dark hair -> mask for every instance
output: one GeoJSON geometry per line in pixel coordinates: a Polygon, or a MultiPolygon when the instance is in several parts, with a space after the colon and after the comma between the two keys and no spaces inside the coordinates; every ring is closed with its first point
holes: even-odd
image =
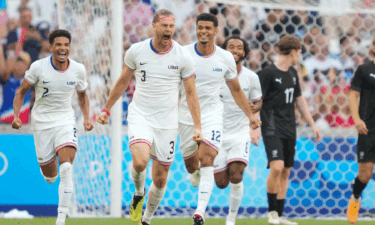
{"type": "Polygon", "coordinates": [[[157,11],[156,11],[153,17],[153,18],[152,22],[155,23],[160,17],[165,16],[170,16],[172,15],[173,17],[173,13],[169,10],[165,9],[161,9],[157,11]]]}
{"type": "Polygon", "coordinates": [[[216,16],[210,13],[204,13],[200,14],[197,18],[196,23],[197,25],[199,21],[209,21],[213,22],[215,27],[218,27],[218,20],[216,16]]]}
{"type": "Polygon", "coordinates": [[[32,11],[31,10],[30,8],[26,6],[23,6],[18,8],[19,13],[21,13],[26,10],[32,11]]]}
{"type": "Polygon", "coordinates": [[[71,43],[71,35],[67,30],[57,29],[50,33],[49,37],[49,41],[50,45],[52,45],[54,41],[55,38],[60,37],[65,37],[69,39],[69,43],[71,43]]]}
{"type": "Polygon", "coordinates": [[[289,55],[293,49],[298,50],[302,48],[302,46],[299,38],[295,36],[291,35],[285,35],[285,36],[281,38],[278,44],[278,45],[281,55],[289,55]]]}
{"type": "Polygon", "coordinates": [[[241,41],[242,41],[245,54],[241,59],[242,60],[247,57],[250,51],[250,48],[248,42],[244,39],[239,36],[235,35],[233,36],[232,36],[226,39],[223,44],[222,47],[225,51],[227,48],[228,42],[233,39],[237,39],[241,41]]]}

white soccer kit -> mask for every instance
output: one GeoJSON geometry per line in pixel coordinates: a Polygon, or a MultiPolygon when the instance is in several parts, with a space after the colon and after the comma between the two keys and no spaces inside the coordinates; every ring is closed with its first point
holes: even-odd
{"type": "Polygon", "coordinates": [[[26,73],[25,78],[30,84],[34,85],[35,91],[35,103],[31,113],[31,120],[34,137],[36,152],[39,164],[46,164],[54,158],[57,151],[66,146],[72,146],[77,148],[76,123],[75,116],[71,100],[75,91],[83,91],[87,88],[86,73],[84,65],[73,60],[69,59],[69,65],[67,69],[63,71],[58,70],[52,63],[52,56],[34,62],[26,73]]]}
{"type": "Polygon", "coordinates": [[[130,145],[137,143],[147,143],[151,148],[151,157],[155,159],[160,163],[164,165],[169,165],[173,162],[175,145],[177,140],[178,132],[178,108],[179,86],[182,80],[190,78],[194,73],[194,62],[187,50],[174,41],[170,49],[164,53],[160,53],[155,50],[152,45],[152,38],[132,45],[125,55],[125,62],[128,67],[135,70],[136,88],[132,101],[129,106],[129,113],[128,113],[130,145]]]}
{"type": "MultiPolygon", "coordinates": [[[[224,104],[223,125],[223,140],[222,147],[215,159],[214,164],[214,172],[217,173],[226,170],[229,163],[236,161],[244,162],[246,165],[248,164],[249,152],[251,142],[250,133],[250,122],[248,118],[241,108],[236,103],[227,85],[223,83],[220,93],[220,96],[224,104]]],[[[254,101],[260,100],[262,96],[262,92],[258,75],[242,65],[238,78],[241,88],[249,100],[254,101]]]]}
{"type": "MultiPolygon", "coordinates": [[[[185,47],[190,53],[195,61],[196,89],[200,105],[202,130],[203,141],[215,150],[219,151],[222,139],[223,115],[223,104],[220,99],[219,95],[222,84],[225,80],[228,81],[235,80],[237,76],[236,65],[233,55],[229,52],[219,47],[215,46],[212,54],[205,56],[198,52],[196,42],[185,47]]],[[[179,110],[179,126],[181,149],[183,157],[187,159],[193,155],[197,148],[196,142],[192,141],[194,130],[194,126],[191,114],[188,107],[186,99],[186,93],[183,87],[181,91],[182,92],[179,110]]]]}

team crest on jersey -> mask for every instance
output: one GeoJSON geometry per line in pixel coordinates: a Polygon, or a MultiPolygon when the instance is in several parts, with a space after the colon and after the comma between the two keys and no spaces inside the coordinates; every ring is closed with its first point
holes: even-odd
{"type": "Polygon", "coordinates": [[[278,151],[277,150],[273,150],[272,152],[272,156],[273,158],[277,158],[278,157],[277,154],[278,156],[278,151]]]}
{"type": "Polygon", "coordinates": [[[178,66],[169,65],[168,68],[169,69],[178,69],[178,66]]]}
{"type": "Polygon", "coordinates": [[[296,84],[296,79],[297,78],[293,77],[293,82],[295,86],[296,84]]]}
{"type": "Polygon", "coordinates": [[[222,68],[214,68],[213,71],[216,72],[222,72],[222,68]]]}
{"type": "Polygon", "coordinates": [[[67,82],[67,85],[75,85],[77,83],[74,81],[69,81],[71,82],[67,82]]]}
{"type": "Polygon", "coordinates": [[[249,91],[249,88],[244,88],[243,91],[249,91]]]}

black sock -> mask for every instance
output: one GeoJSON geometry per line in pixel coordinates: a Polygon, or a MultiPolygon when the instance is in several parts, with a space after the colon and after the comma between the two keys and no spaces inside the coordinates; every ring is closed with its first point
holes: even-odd
{"type": "Polygon", "coordinates": [[[276,211],[277,209],[277,194],[269,193],[267,192],[268,201],[269,205],[268,211],[270,212],[272,211],[276,211]]]}
{"type": "Polygon", "coordinates": [[[355,180],[353,187],[353,194],[356,199],[360,198],[362,192],[365,188],[367,184],[368,183],[363,183],[359,180],[358,176],[355,180]]]}
{"type": "Polygon", "coordinates": [[[283,211],[284,211],[285,199],[277,199],[277,210],[279,217],[282,217],[283,211]]]}

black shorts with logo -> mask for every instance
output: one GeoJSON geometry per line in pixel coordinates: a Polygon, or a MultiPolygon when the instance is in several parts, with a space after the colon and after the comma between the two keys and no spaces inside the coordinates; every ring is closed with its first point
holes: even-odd
{"type": "Polygon", "coordinates": [[[363,135],[359,134],[358,136],[357,151],[358,162],[375,162],[375,133],[370,133],[366,135],[363,135]]]}
{"type": "Polygon", "coordinates": [[[281,138],[277,136],[263,136],[263,139],[267,155],[268,160],[268,164],[267,168],[269,168],[269,166],[272,161],[279,160],[283,160],[284,162],[284,167],[288,167],[289,168],[294,166],[295,147],[296,145],[296,138],[291,139],[281,138]]]}

